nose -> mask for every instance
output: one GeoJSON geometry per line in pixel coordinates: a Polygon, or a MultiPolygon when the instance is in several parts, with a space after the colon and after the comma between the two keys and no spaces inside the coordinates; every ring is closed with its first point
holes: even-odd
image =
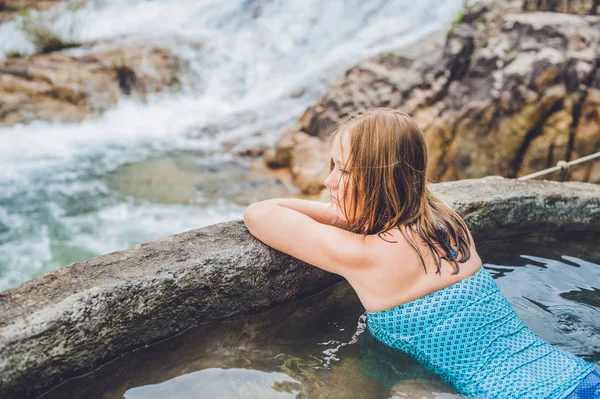
{"type": "Polygon", "coordinates": [[[330,172],[330,173],[324,181],[324,185],[328,188],[330,189],[334,189],[337,187],[338,183],[334,177],[333,174],[334,176],[335,168],[334,170],[330,172]]]}

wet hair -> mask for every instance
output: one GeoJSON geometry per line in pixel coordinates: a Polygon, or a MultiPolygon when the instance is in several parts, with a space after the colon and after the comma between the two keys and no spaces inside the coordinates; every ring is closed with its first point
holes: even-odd
{"type": "Polygon", "coordinates": [[[413,119],[405,113],[394,109],[381,108],[355,114],[338,124],[330,137],[331,141],[336,135],[349,135],[349,153],[343,169],[350,172],[339,177],[345,181],[345,192],[340,194],[345,200],[341,209],[348,221],[350,231],[366,235],[377,234],[386,241],[385,237],[391,229],[397,228],[418,255],[427,273],[427,269],[418,239],[426,244],[433,256],[436,266],[436,273],[441,274],[441,259],[447,259],[453,266],[455,275],[459,272],[459,264],[470,259],[470,238],[467,226],[458,214],[430,191],[427,185],[427,150],[423,134],[413,119]],[[456,251],[451,246],[451,240],[456,243],[456,251]]]}

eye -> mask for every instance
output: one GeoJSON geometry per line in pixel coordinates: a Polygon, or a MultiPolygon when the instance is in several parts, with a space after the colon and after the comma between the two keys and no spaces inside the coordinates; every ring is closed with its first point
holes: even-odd
{"type": "MultiPolygon", "coordinates": [[[[335,168],[335,162],[332,158],[330,161],[330,174],[335,168]]],[[[342,168],[338,168],[338,169],[341,173],[342,174],[349,174],[350,172],[342,168]]]]}

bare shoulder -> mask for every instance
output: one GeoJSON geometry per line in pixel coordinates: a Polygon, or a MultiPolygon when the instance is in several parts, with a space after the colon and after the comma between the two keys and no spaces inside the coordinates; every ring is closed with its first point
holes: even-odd
{"type": "Polygon", "coordinates": [[[459,273],[455,275],[453,266],[446,260],[441,260],[441,274],[435,273],[436,268],[433,256],[425,243],[420,244],[422,259],[415,249],[397,227],[384,234],[369,236],[370,250],[374,255],[374,263],[368,270],[358,269],[346,277],[357,293],[366,309],[370,311],[379,311],[403,304],[458,282],[474,274],[481,266],[481,261],[472,241],[470,251],[470,258],[465,262],[459,264],[459,273]]]}
{"type": "Polygon", "coordinates": [[[398,227],[396,227],[386,232],[369,235],[365,238],[364,248],[369,257],[368,267],[357,269],[352,269],[352,273],[347,277],[351,284],[355,281],[360,281],[360,285],[373,285],[386,286],[394,281],[401,280],[409,285],[419,274],[416,269],[414,260],[416,253],[411,245],[398,227]]]}

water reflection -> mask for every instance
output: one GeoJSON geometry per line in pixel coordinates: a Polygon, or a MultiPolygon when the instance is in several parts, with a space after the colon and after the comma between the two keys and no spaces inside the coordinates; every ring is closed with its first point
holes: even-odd
{"type": "Polygon", "coordinates": [[[201,392],[201,397],[222,399],[231,398],[295,399],[300,383],[284,374],[280,373],[268,373],[254,370],[240,369],[231,369],[227,370],[216,368],[210,368],[177,377],[159,384],[144,386],[130,389],[123,394],[126,399],[159,399],[176,397],[182,399],[190,398],[197,399],[201,392]]]}
{"type": "MultiPolygon", "coordinates": [[[[565,255],[553,257],[521,255],[521,262],[509,265],[486,264],[486,268],[493,274],[500,288],[522,320],[539,336],[550,343],[590,361],[599,360],[600,346],[600,263],[598,254],[591,254],[598,263],[594,263],[572,256],[565,255]]],[[[593,249],[598,252],[597,245],[593,249]]]]}

